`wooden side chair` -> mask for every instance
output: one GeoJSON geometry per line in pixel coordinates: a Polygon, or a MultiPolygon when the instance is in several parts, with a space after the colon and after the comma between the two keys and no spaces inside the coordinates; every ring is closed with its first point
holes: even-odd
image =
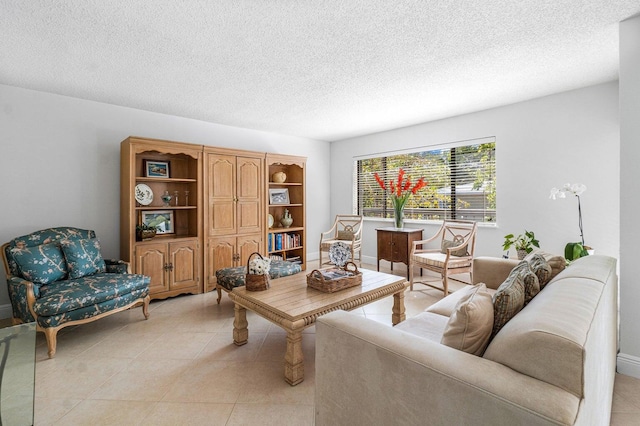
{"type": "Polygon", "coordinates": [[[435,235],[427,239],[413,242],[409,268],[410,274],[410,290],[413,290],[414,283],[418,283],[442,290],[448,296],[448,276],[456,274],[469,273],[471,277],[477,227],[477,223],[473,221],[449,220],[444,222],[435,235]],[[420,268],[420,273],[422,277],[422,269],[428,270],[439,273],[442,278],[442,288],[423,279],[422,281],[416,281],[414,277],[415,267],[420,268]],[[439,242],[440,248],[427,248],[429,243],[439,242]]]}
{"type": "Polygon", "coordinates": [[[330,230],[322,233],[319,248],[319,266],[327,265],[332,263],[328,259],[328,253],[332,244],[338,242],[342,242],[348,245],[351,250],[351,259],[355,264],[355,255],[358,254],[358,263],[361,267],[361,250],[362,238],[363,216],[355,215],[336,215],[333,225],[330,230]],[[327,260],[323,262],[323,253],[327,253],[327,260]]]}

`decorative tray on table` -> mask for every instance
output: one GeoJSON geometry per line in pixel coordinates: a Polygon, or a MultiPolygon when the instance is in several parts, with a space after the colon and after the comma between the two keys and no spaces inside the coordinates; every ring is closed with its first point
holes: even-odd
{"type": "Polygon", "coordinates": [[[338,267],[316,270],[307,275],[307,286],[323,292],[331,293],[362,284],[362,274],[353,262],[347,262],[343,268],[338,267]]]}

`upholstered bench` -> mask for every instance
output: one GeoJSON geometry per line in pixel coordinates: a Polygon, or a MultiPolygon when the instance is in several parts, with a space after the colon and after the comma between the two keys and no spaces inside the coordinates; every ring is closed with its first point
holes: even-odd
{"type": "MultiPolygon", "coordinates": [[[[218,294],[217,303],[220,303],[222,294],[222,290],[229,292],[233,290],[233,288],[245,285],[245,276],[247,271],[245,266],[238,267],[224,268],[216,271],[217,286],[216,287],[218,294]]],[[[301,266],[300,264],[279,260],[271,260],[270,269],[269,273],[270,279],[274,279],[291,275],[301,272],[301,266]]]]}

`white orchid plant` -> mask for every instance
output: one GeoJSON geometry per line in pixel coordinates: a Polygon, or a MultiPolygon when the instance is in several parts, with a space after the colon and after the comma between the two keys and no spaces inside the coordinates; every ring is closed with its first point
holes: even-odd
{"type": "Polygon", "coordinates": [[[580,195],[585,192],[587,188],[584,184],[572,184],[568,183],[559,189],[555,187],[550,190],[550,197],[553,201],[558,198],[566,198],[568,194],[576,197],[578,202],[579,227],[581,240],[581,244],[575,243],[569,243],[565,248],[565,256],[568,260],[572,260],[587,255],[587,247],[585,246],[583,228],[581,208],[580,195]]]}

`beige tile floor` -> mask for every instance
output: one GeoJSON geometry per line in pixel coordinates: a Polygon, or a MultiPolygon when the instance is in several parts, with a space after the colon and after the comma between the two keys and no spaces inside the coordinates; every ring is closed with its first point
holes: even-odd
{"type": "MultiPolygon", "coordinates": [[[[238,348],[232,343],[233,305],[226,294],[217,306],[215,293],[188,295],[151,303],[149,320],[144,320],[140,309],[119,313],[93,323],[66,329],[59,333],[57,354],[54,359],[47,359],[45,338],[38,332],[36,370],[35,425],[296,425],[314,425],[314,370],[315,328],[305,330],[303,349],[305,360],[305,381],[293,388],[283,380],[283,360],[286,344],[285,333],[278,327],[249,312],[249,343],[238,348]]],[[[640,380],[618,374],[615,383],[612,425],[640,425],[640,380]]],[[[407,316],[415,315],[442,297],[442,292],[422,286],[416,286],[416,290],[405,295],[407,316]]],[[[391,326],[392,297],[358,309],[356,313],[391,326]]],[[[401,264],[394,273],[401,275],[406,271],[401,264]]],[[[462,284],[453,283],[454,289],[462,284]]]]}

